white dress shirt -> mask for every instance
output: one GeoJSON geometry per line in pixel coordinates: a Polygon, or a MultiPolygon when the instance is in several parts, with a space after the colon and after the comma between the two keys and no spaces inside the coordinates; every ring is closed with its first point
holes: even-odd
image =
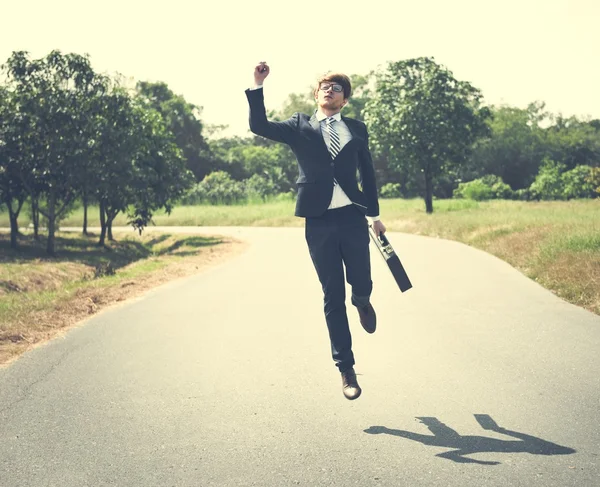
{"type": "MultiPolygon", "coordinates": [[[[334,179],[334,187],[331,201],[328,209],[333,209],[351,205],[352,201],[348,197],[339,184],[334,179]]],[[[334,128],[339,135],[340,143],[340,151],[353,138],[347,126],[341,118],[341,114],[339,112],[331,117],[336,121],[334,128]]],[[[328,116],[318,109],[315,115],[320,124],[322,136],[329,150],[330,147],[330,136],[326,126],[326,120],[328,116]]]]}

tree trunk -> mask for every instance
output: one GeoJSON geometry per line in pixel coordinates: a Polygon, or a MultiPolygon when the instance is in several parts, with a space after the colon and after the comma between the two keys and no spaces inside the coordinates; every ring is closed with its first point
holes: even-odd
{"type": "Polygon", "coordinates": [[[107,222],[108,236],[108,240],[113,241],[114,241],[112,230],[112,225],[114,220],[120,211],[116,210],[108,210],[106,211],[107,215],[107,222]]]}
{"type": "Polygon", "coordinates": [[[88,223],[88,200],[87,191],[83,191],[83,204],[84,208],[83,221],[83,227],[82,231],[83,235],[88,235],[88,229],[87,231],[88,223]]]}
{"type": "Polygon", "coordinates": [[[48,255],[55,256],[55,234],[56,214],[55,210],[56,202],[56,195],[52,192],[50,192],[48,200],[48,213],[49,214],[45,215],[48,221],[48,231],[47,246],[46,251],[48,255]]]}
{"type": "Polygon", "coordinates": [[[9,214],[11,233],[11,241],[10,245],[12,249],[17,249],[18,227],[18,213],[13,212],[11,207],[9,205],[9,214]]]}
{"type": "Polygon", "coordinates": [[[100,222],[101,226],[101,231],[100,238],[98,244],[100,246],[104,246],[105,244],[107,226],[106,223],[105,208],[105,204],[103,200],[100,200],[99,209],[100,222]]]}
{"type": "Polygon", "coordinates": [[[34,239],[39,241],[39,213],[38,198],[33,196],[31,198],[31,204],[32,220],[34,232],[34,239]]]}
{"type": "Polygon", "coordinates": [[[432,202],[433,198],[433,180],[432,175],[430,171],[426,171],[425,176],[425,195],[426,213],[429,214],[433,213],[433,206],[432,202]]]}
{"type": "Polygon", "coordinates": [[[18,241],[19,230],[18,225],[18,217],[25,199],[17,200],[17,206],[16,210],[13,210],[13,206],[14,200],[9,196],[4,202],[8,208],[9,218],[10,223],[11,235],[10,239],[11,241],[10,245],[12,249],[17,249],[18,241]]]}

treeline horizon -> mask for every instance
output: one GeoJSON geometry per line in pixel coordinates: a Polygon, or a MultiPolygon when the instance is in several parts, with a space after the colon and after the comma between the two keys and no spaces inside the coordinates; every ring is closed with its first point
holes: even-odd
{"type": "MultiPolygon", "coordinates": [[[[14,52],[1,69],[6,78],[0,85],[0,211],[8,210],[11,224],[11,245],[17,248],[19,212],[27,200],[37,237],[40,214],[48,229],[47,253],[54,253],[53,235],[58,223],[80,202],[87,216],[87,205],[98,204],[102,229],[99,245],[112,238],[111,223],[119,212],[127,213],[129,223],[141,231],[159,208],[168,211],[176,204],[236,204],[279,197],[294,197],[297,174],[296,159],[288,147],[257,136],[208,137],[220,128],[203,124],[200,108],[171,91],[166,83],[137,81],[135,88],[125,86],[121,78],[95,73],[87,56],[52,51],[45,58],[32,60],[26,52],[14,52]]],[[[547,112],[543,102],[535,101],[525,109],[504,105],[486,105],[481,91],[467,82],[455,79],[450,71],[430,57],[393,62],[378,72],[352,75],[353,95],[342,113],[367,123],[380,196],[384,198],[424,198],[427,213],[433,212],[433,199],[458,197],[478,199],[502,198],[523,200],[593,198],[600,194],[600,120],[565,117],[547,112]]],[[[312,92],[290,94],[283,106],[267,113],[271,120],[284,120],[296,112],[312,113],[316,108],[312,92]]]]}

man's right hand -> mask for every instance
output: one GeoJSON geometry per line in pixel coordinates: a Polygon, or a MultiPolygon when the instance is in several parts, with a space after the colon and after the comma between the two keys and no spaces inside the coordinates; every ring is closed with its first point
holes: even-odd
{"type": "Polygon", "coordinates": [[[266,62],[260,62],[255,68],[254,72],[254,76],[255,84],[258,85],[262,85],[265,79],[269,74],[270,73],[270,69],[266,62]]]}

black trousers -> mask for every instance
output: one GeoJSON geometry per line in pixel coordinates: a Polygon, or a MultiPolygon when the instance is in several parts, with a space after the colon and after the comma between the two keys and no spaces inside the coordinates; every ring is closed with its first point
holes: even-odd
{"type": "Polygon", "coordinates": [[[352,350],[352,343],[345,303],[345,277],[352,288],[352,303],[356,306],[363,306],[367,304],[372,291],[369,245],[368,223],[364,215],[353,205],[336,209],[328,210],[323,216],[306,218],[305,235],[311,257],[321,283],[324,295],[324,310],[331,343],[332,358],[341,372],[352,367],[355,362],[352,350]]]}

